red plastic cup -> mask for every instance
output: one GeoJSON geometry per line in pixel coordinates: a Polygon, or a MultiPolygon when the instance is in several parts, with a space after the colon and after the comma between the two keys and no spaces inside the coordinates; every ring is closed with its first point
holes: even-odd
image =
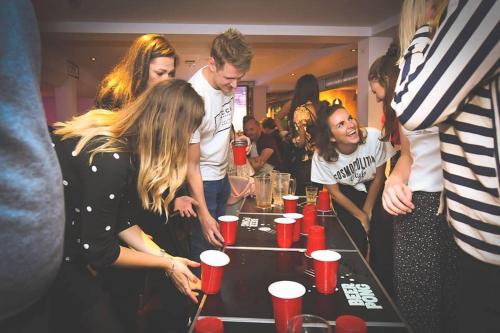
{"type": "Polygon", "coordinates": [[[274,316],[276,327],[278,333],[287,333],[287,326],[289,319],[301,313],[302,303],[302,297],[305,293],[306,290],[304,286],[299,283],[291,281],[279,281],[271,284],[268,288],[268,290],[272,297],[274,316]]]}
{"type": "Polygon", "coordinates": [[[205,317],[197,320],[196,323],[194,330],[195,333],[222,333],[224,332],[223,323],[219,318],[215,317],[205,317]]]}
{"type": "Polygon", "coordinates": [[[314,225],[309,228],[309,235],[307,243],[306,256],[310,257],[312,252],[319,250],[322,250],[326,249],[325,232],[324,227],[319,225],[314,225]]]}
{"type": "Polygon", "coordinates": [[[309,228],[314,225],[316,224],[317,217],[317,213],[315,205],[311,204],[308,204],[304,206],[302,214],[303,214],[303,218],[302,222],[301,231],[302,234],[307,235],[309,234],[309,228]]]}
{"type": "Polygon", "coordinates": [[[284,212],[287,213],[293,213],[297,212],[297,210],[298,196],[292,195],[286,195],[281,198],[283,198],[284,206],[284,212]]]}
{"type": "Polygon", "coordinates": [[[228,264],[230,260],[228,256],[224,253],[220,251],[214,250],[208,250],[200,253],[201,267],[202,291],[207,294],[214,294],[218,293],[220,289],[224,271],[224,267],[228,264]]]}
{"type": "Polygon", "coordinates": [[[343,315],[336,318],[335,333],[367,333],[367,329],[366,322],[362,318],[352,315],[343,315]]]}
{"type": "Polygon", "coordinates": [[[334,251],[330,250],[318,250],[311,253],[311,256],[314,260],[315,279],[317,291],[322,294],[334,294],[337,283],[337,277],[338,265],[341,258],[340,254],[334,251]]]}
{"type": "Polygon", "coordinates": [[[283,248],[290,248],[293,242],[295,220],[290,218],[286,218],[277,218],[274,220],[276,224],[276,232],[278,247],[283,248]]]}
{"type": "Polygon", "coordinates": [[[234,141],[232,145],[234,161],[235,166],[241,166],[246,164],[246,154],[247,142],[245,141],[234,141]]]}
{"type": "Polygon", "coordinates": [[[330,205],[331,207],[330,195],[328,191],[329,190],[323,189],[318,193],[317,208],[320,211],[330,211],[331,209],[330,205]]]}
{"type": "Polygon", "coordinates": [[[303,217],[303,215],[298,213],[287,213],[282,215],[286,218],[290,218],[295,220],[293,236],[293,242],[299,241],[300,239],[301,226],[303,217]]]}
{"type": "Polygon", "coordinates": [[[229,215],[223,215],[225,216],[221,216],[217,219],[219,220],[220,231],[224,239],[224,245],[234,245],[236,241],[238,218],[237,216],[229,215]]]}

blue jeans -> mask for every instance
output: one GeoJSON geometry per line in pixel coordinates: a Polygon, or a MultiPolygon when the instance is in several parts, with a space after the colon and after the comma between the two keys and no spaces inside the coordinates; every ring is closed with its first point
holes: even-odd
{"type": "MultiPolygon", "coordinates": [[[[230,186],[227,174],[223,179],[214,181],[203,181],[204,194],[208,209],[213,218],[217,219],[220,216],[225,214],[226,203],[227,203],[230,193],[230,186]]],[[[191,228],[190,251],[190,259],[199,262],[200,260],[200,255],[203,251],[214,248],[205,238],[199,220],[193,222],[191,228]]],[[[192,269],[194,274],[200,277],[201,273],[199,268],[192,269]]]]}

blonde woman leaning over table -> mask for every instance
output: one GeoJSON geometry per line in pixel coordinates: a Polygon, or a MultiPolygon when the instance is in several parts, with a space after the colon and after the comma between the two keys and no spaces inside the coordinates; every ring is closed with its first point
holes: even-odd
{"type": "Polygon", "coordinates": [[[117,112],[94,110],[65,123],[57,123],[53,138],[63,175],[66,211],[66,230],[63,262],[52,292],[53,305],[52,332],[125,332],[128,328],[116,316],[103,288],[99,270],[109,267],[150,268],[162,270],[181,292],[193,301],[198,302],[193,288],[200,282],[190,271],[189,267],[199,267],[198,263],[179,257],[170,256],[144,234],[136,224],[145,210],[160,214],[169,214],[176,190],[185,180],[187,168],[187,154],[189,139],[204,115],[203,101],[187,82],[180,80],[171,80],[155,84],[136,100],[117,112]],[[97,278],[92,272],[98,271],[97,278]]]}

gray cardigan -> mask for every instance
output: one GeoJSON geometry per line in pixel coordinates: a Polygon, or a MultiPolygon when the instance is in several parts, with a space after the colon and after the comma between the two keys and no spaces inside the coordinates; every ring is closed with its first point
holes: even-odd
{"type": "Polygon", "coordinates": [[[16,314],[35,302],[47,292],[61,261],[64,224],[64,208],[62,182],[60,168],[48,134],[39,88],[40,70],[40,44],[38,28],[31,1],[25,0],[0,0],[0,209],[0,320],[16,314]]]}

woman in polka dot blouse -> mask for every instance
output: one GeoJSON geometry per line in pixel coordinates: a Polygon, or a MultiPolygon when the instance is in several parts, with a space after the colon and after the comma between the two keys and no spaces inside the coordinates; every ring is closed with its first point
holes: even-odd
{"type": "Polygon", "coordinates": [[[73,323],[87,332],[123,332],[124,328],[116,318],[103,290],[99,276],[95,276],[96,269],[111,266],[139,268],[156,268],[164,271],[180,291],[197,303],[195,290],[200,281],[190,272],[189,267],[199,267],[198,263],[179,257],[170,256],[148,238],[136,224],[144,209],[159,214],[166,213],[177,189],[182,185],[186,176],[189,138],[200,123],[204,114],[203,101],[187,82],[180,80],[170,80],[157,83],[147,90],[136,100],[117,112],[94,110],[65,123],[57,123],[53,138],[63,175],[63,185],[65,193],[66,227],[63,263],[52,292],[54,303],[63,306],[66,313],[74,314],[73,323]],[[121,246],[120,241],[130,246],[121,246]]]}

